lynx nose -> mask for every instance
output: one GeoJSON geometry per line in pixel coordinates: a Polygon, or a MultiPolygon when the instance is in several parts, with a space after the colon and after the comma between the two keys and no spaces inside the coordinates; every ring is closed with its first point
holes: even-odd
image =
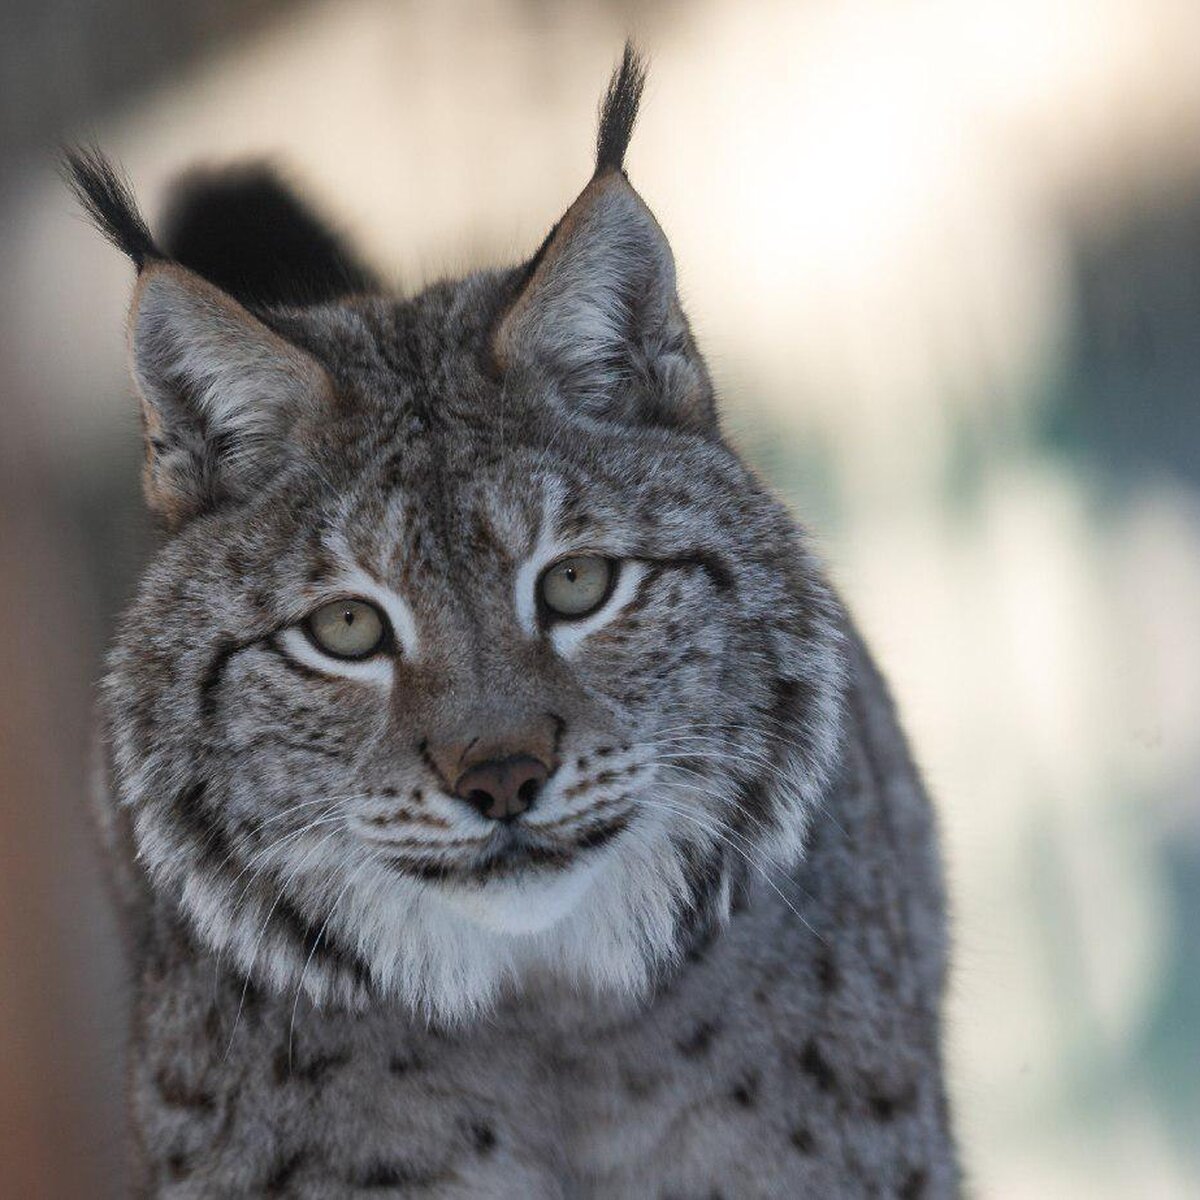
{"type": "Polygon", "coordinates": [[[468,769],[457,780],[454,790],[456,796],[470,804],[487,819],[509,822],[531,808],[550,773],[546,765],[530,755],[516,755],[483,762],[468,769]]]}

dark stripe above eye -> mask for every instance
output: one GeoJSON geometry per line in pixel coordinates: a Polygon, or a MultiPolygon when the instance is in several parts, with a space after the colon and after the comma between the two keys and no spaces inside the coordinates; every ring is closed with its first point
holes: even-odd
{"type": "Polygon", "coordinates": [[[680,555],[659,558],[643,557],[642,561],[665,568],[698,568],[705,571],[718,591],[725,592],[733,590],[735,586],[734,576],[727,566],[715,555],[708,551],[696,549],[680,555]]]}

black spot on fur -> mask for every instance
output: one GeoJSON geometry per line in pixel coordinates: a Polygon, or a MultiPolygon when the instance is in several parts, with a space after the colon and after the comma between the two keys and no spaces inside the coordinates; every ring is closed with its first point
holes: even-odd
{"type": "Polygon", "coordinates": [[[815,1140],[812,1134],[807,1128],[801,1126],[794,1128],[790,1136],[790,1141],[793,1147],[799,1152],[806,1155],[812,1154],[816,1147],[815,1140]]]}
{"type": "Polygon", "coordinates": [[[392,1056],[389,1062],[389,1072],[396,1076],[404,1076],[415,1070],[420,1069],[422,1064],[416,1056],[396,1054],[392,1056]]]}
{"type": "Polygon", "coordinates": [[[64,153],[64,170],[68,184],[90,219],[103,236],[131,259],[139,273],[147,263],[164,257],[138,208],[128,181],[122,172],[95,147],[73,147],[64,153]]]}
{"type": "Polygon", "coordinates": [[[898,1193],[899,1200],[917,1200],[926,1193],[927,1175],[923,1169],[915,1168],[910,1172],[902,1183],[898,1193]]]}
{"type": "Polygon", "coordinates": [[[162,1100],[169,1107],[208,1113],[214,1111],[216,1103],[213,1094],[206,1089],[191,1087],[169,1069],[163,1068],[155,1075],[155,1085],[162,1100]]]}
{"type": "Polygon", "coordinates": [[[187,1178],[191,1174],[192,1166],[186,1155],[181,1152],[172,1152],[166,1160],[167,1173],[172,1181],[180,1181],[187,1178]]]}
{"type": "Polygon", "coordinates": [[[280,1158],[273,1167],[271,1173],[262,1185],[262,1191],[267,1195],[277,1195],[282,1194],[292,1181],[305,1160],[307,1155],[303,1150],[292,1155],[280,1158]]]}
{"type": "Polygon", "coordinates": [[[911,1084],[898,1094],[888,1094],[880,1089],[867,1098],[868,1110],[877,1121],[885,1123],[894,1120],[898,1115],[911,1111],[916,1101],[916,1086],[911,1084]]]}
{"type": "Polygon", "coordinates": [[[832,1091],[836,1084],[836,1075],[814,1038],[808,1040],[800,1055],[799,1064],[802,1070],[812,1078],[820,1090],[827,1092],[832,1091]]]}
{"type": "Polygon", "coordinates": [[[469,1131],[473,1147],[479,1155],[486,1155],[496,1147],[497,1139],[494,1129],[485,1122],[477,1121],[470,1125],[469,1131]]]}
{"type": "Polygon", "coordinates": [[[839,981],[839,976],[837,968],[827,948],[822,948],[817,953],[814,960],[814,970],[818,984],[824,993],[829,994],[837,989],[839,981]]]}
{"type": "Polygon", "coordinates": [[[291,1080],[312,1086],[319,1085],[333,1071],[348,1064],[350,1060],[349,1052],[318,1054],[305,1060],[300,1057],[294,1038],[290,1055],[286,1044],[277,1049],[273,1062],[273,1073],[276,1084],[281,1085],[291,1080]]]}
{"type": "Polygon", "coordinates": [[[686,1038],[677,1041],[676,1046],[681,1055],[686,1058],[702,1057],[708,1053],[715,1038],[720,1032],[721,1024],[718,1020],[702,1021],[686,1038]]]}
{"type": "Polygon", "coordinates": [[[634,127],[646,78],[646,65],[631,43],[627,42],[620,67],[615,73],[602,100],[596,151],[596,173],[611,169],[622,171],[624,158],[634,127]]]}
{"type": "Polygon", "coordinates": [[[760,1079],[756,1073],[750,1073],[731,1090],[730,1097],[739,1107],[750,1109],[756,1106],[758,1099],[760,1079]]]}

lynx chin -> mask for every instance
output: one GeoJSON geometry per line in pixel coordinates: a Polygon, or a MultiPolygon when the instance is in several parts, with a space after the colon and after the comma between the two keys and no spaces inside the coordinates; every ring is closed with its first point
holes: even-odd
{"type": "Polygon", "coordinates": [[[137,268],[127,336],[145,438],[144,492],[164,534],[117,635],[102,692],[106,784],[97,807],[124,915],[137,997],[129,1094],[141,1196],[686,1197],[946,1197],[959,1187],[938,1039],[947,942],[935,825],[883,684],[795,521],[723,439],[712,383],[681,306],[669,242],[622,167],[645,80],[642,60],[629,47],[602,100],[594,174],[529,260],[397,296],[265,166],[185,176],[153,235],[120,172],[92,148],[67,154],[68,179],[94,222],[137,268]]]}

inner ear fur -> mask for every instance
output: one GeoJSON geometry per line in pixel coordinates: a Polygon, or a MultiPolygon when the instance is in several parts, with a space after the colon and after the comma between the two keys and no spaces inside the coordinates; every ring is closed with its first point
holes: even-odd
{"type": "Polygon", "coordinates": [[[530,365],[553,375],[570,403],[590,415],[711,430],[715,425],[712,390],[706,368],[693,340],[677,293],[674,258],[666,237],[653,214],[620,170],[607,168],[594,177],[552,231],[530,265],[524,285],[495,326],[491,344],[495,361],[502,373],[530,365]]]}
{"type": "Polygon", "coordinates": [[[280,465],[291,427],[327,405],[333,393],[328,375],[313,357],[275,332],[236,301],[193,272],[171,261],[150,262],[138,276],[130,311],[128,335],[132,373],[141,404],[146,440],[144,487],[148,504],[174,526],[223,500],[245,498],[280,465]]]}

